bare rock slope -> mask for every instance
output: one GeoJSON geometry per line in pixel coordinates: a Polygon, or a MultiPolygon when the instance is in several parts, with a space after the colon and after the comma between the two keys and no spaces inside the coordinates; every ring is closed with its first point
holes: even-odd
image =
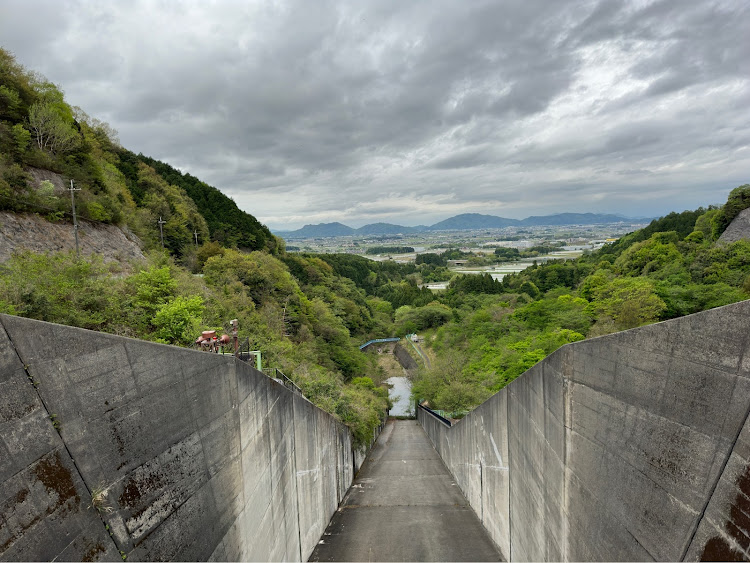
{"type": "Polygon", "coordinates": [[[723,242],[730,243],[745,239],[750,239],[750,207],[742,211],[738,214],[720,237],[719,240],[723,242]]]}
{"type": "MultiPolygon", "coordinates": [[[[38,253],[75,250],[75,238],[73,226],[69,223],[53,223],[36,214],[18,214],[7,212],[0,212],[0,262],[8,260],[15,251],[27,249],[38,253]]],[[[124,261],[144,258],[141,248],[140,240],[133,234],[116,226],[79,220],[79,244],[81,253],[88,255],[97,254],[107,261],[124,261]]]]}

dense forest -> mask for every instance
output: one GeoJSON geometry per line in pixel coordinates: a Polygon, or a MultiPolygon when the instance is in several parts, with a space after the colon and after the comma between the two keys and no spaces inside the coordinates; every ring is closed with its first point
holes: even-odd
{"type": "MultiPolygon", "coordinates": [[[[60,88],[19,66],[8,52],[0,49],[0,209],[21,213],[38,213],[53,221],[69,221],[67,194],[49,182],[33,183],[31,170],[51,170],[82,189],[77,196],[80,215],[89,220],[128,226],[142,239],[148,259],[140,263],[104,263],[96,256],[79,258],[69,253],[46,254],[18,253],[0,267],[0,312],[189,347],[202,329],[228,330],[227,319],[240,319],[240,336],[263,352],[266,364],[280,369],[299,385],[308,398],[349,425],[358,441],[365,444],[385,415],[388,404],[385,376],[374,356],[360,352],[357,345],[373,338],[419,332],[433,361],[431,369],[422,369],[414,380],[414,397],[455,415],[471,409],[563,344],[739,301],[750,296],[750,242],[717,243],[719,236],[740,211],[750,206],[750,184],[733,189],[725,206],[671,214],[578,259],[537,265],[497,282],[488,275],[456,275],[447,269],[447,259],[484,260],[457,250],[419,255],[414,263],[376,262],[357,255],[286,253],[283,242],[218,190],[166,164],[122,148],[112,128],[67,104],[60,88]],[[445,292],[431,292],[424,283],[452,279],[445,292]],[[164,219],[164,249],[159,240],[158,218],[164,219]]],[[[548,245],[521,251],[500,248],[493,258],[512,261],[550,251],[548,245]]]]}
{"type": "Polygon", "coordinates": [[[414,247],[402,246],[374,246],[366,249],[366,254],[372,255],[383,254],[399,254],[414,253],[414,247]]]}

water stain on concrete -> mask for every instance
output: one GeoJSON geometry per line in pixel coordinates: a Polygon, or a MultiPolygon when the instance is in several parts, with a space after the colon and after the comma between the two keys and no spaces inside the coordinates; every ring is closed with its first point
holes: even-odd
{"type": "Polygon", "coordinates": [[[145,494],[152,493],[162,487],[164,481],[158,473],[153,473],[149,475],[139,477],[130,477],[119,498],[119,505],[133,508],[140,504],[141,497],[145,494]]]}
{"type": "Polygon", "coordinates": [[[59,451],[55,450],[54,454],[47,456],[38,462],[33,470],[33,472],[46,489],[48,493],[54,493],[57,497],[57,502],[46,509],[49,515],[63,505],[66,507],[66,511],[80,507],[80,497],[77,492],[71,471],[64,465],[59,451]]]}
{"type": "Polygon", "coordinates": [[[736,549],[737,546],[746,551],[750,548],[750,463],[737,481],[738,492],[730,509],[730,519],[725,522],[725,527],[731,537],[737,543],[733,546],[727,539],[721,536],[716,536],[708,540],[701,555],[701,561],[747,561],[748,557],[744,552],[736,549]]]}
{"type": "Polygon", "coordinates": [[[98,561],[97,555],[101,554],[106,553],[106,548],[100,543],[91,546],[81,558],[81,562],[87,562],[98,561]]]}

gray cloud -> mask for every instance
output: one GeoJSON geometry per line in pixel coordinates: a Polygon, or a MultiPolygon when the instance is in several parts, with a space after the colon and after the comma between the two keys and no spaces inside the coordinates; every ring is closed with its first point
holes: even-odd
{"type": "Polygon", "coordinates": [[[750,163],[750,46],[745,37],[750,21],[750,6],[736,1],[708,2],[703,0],[624,2],[607,0],[472,2],[372,0],[353,3],[342,0],[259,2],[129,2],[6,0],[0,4],[0,40],[27,68],[39,71],[64,88],[69,102],[114,125],[126,147],[168,162],[216,186],[271,226],[296,228],[304,223],[338,220],[355,226],[374,221],[423,223],[470,211],[518,217],[563,211],[604,211],[647,215],[722,201],[731,187],[746,182],[750,163]]]}

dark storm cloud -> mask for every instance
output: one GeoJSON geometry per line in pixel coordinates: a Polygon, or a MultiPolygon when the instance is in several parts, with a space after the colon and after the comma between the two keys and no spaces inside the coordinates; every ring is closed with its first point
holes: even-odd
{"type": "Polygon", "coordinates": [[[62,85],[69,101],[117,128],[124,146],[167,161],[222,189],[247,210],[275,227],[336,220],[357,224],[378,220],[419,224],[469,210],[517,217],[560,211],[632,211],[642,215],[716,202],[750,169],[750,48],[745,36],[750,23],[750,7],[743,2],[669,1],[421,1],[373,0],[365,2],[286,0],[275,2],[128,2],[10,0],[0,3],[0,37],[21,63],[62,85]],[[653,210],[639,212],[640,202],[653,210]]]}

